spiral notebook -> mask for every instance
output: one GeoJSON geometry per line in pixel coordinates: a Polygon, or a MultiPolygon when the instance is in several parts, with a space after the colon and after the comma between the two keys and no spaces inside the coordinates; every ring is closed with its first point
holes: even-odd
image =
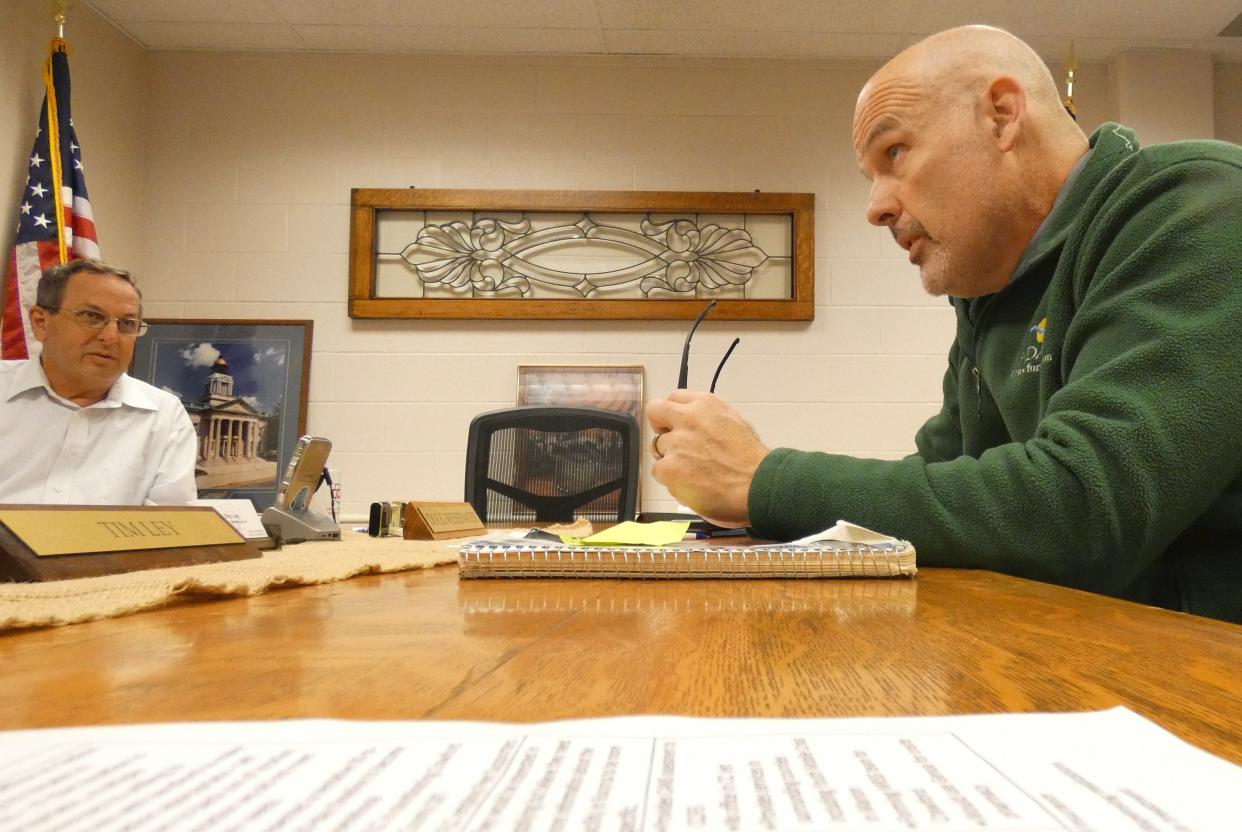
{"type": "Polygon", "coordinates": [[[790,543],[757,544],[744,546],[706,545],[696,540],[658,547],[622,546],[572,546],[540,541],[478,541],[461,546],[458,558],[461,578],[518,577],[649,578],[678,579],[711,578],[816,578],[913,576],[917,571],[915,549],[909,542],[887,537],[841,522],[828,531],[790,543]]]}

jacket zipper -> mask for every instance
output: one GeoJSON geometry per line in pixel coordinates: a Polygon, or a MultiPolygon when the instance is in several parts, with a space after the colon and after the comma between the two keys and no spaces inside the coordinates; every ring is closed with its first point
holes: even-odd
{"type": "Polygon", "coordinates": [[[976,398],[976,420],[981,422],[981,374],[976,362],[972,367],[971,372],[974,378],[976,398]]]}
{"type": "Polygon", "coordinates": [[[982,391],[978,344],[980,324],[986,311],[991,305],[992,298],[988,298],[976,309],[971,321],[971,349],[968,356],[971,362],[971,373],[974,379],[976,407],[976,423],[982,422],[982,391]]]}

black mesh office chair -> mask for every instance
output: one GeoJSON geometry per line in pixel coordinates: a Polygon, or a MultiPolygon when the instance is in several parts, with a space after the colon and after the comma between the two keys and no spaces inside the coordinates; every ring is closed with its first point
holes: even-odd
{"type": "Polygon", "coordinates": [[[489,412],[475,417],[470,424],[466,462],[465,497],[484,522],[517,525],[536,522],[569,522],[579,516],[595,522],[616,522],[634,519],[639,471],[639,425],[630,414],[588,407],[532,406],[489,412]]]}

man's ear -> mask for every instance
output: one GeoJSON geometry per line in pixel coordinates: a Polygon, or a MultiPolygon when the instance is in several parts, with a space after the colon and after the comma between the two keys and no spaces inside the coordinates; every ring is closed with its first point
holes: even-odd
{"type": "Polygon", "coordinates": [[[48,312],[39,306],[32,306],[29,311],[29,315],[32,331],[35,337],[39,342],[43,342],[46,336],[48,312]]]}
{"type": "Polygon", "coordinates": [[[1010,76],[1001,76],[992,81],[987,90],[986,105],[986,115],[991,123],[992,133],[998,148],[1003,152],[1011,150],[1017,143],[1027,112],[1027,101],[1025,91],[1019,82],[1010,76]]]}

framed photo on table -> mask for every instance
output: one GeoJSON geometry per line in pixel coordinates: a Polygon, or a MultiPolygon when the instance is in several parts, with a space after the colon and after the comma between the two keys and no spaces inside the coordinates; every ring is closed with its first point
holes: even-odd
{"type": "Polygon", "coordinates": [[[643,389],[643,365],[519,365],[518,370],[517,405],[550,405],[587,406],[630,413],[642,425],[643,389]]]}
{"type": "Polygon", "coordinates": [[[279,477],[305,429],[313,322],[304,320],[154,319],[148,319],[149,331],[136,344],[130,375],[176,395],[182,401],[199,437],[195,476],[200,499],[250,499],[259,512],[274,502],[279,477]]]}

